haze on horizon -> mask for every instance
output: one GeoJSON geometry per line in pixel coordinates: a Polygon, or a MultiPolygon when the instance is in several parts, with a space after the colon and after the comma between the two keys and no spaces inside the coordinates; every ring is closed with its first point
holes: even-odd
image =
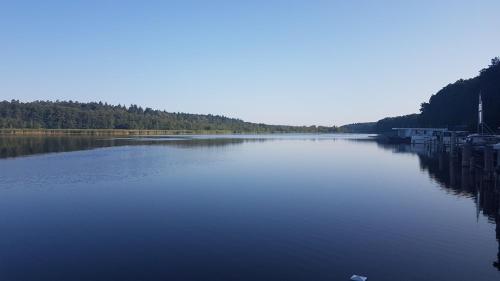
{"type": "Polygon", "coordinates": [[[253,122],[295,125],[340,125],[353,122],[374,121],[384,117],[418,112],[420,104],[444,86],[461,78],[472,78],[498,54],[500,43],[500,1],[450,1],[360,1],[147,1],[14,1],[0,3],[0,100],[19,99],[23,101],[52,100],[103,101],[114,104],[133,104],[176,112],[220,114],[253,122]]]}

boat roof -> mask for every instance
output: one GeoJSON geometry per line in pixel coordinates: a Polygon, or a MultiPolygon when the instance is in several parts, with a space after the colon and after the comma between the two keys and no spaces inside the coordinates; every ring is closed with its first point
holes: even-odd
{"type": "Polygon", "coordinates": [[[470,137],[489,137],[500,138],[500,135],[486,134],[479,134],[475,133],[477,134],[471,134],[467,136],[470,137]]]}
{"type": "Polygon", "coordinates": [[[391,128],[394,130],[404,130],[402,129],[409,130],[426,130],[443,131],[448,131],[448,129],[446,128],[391,128]]]}

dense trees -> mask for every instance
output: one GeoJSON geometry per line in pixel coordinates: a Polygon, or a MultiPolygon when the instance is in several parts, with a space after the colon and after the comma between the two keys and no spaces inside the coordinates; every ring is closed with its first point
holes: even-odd
{"type": "Polygon", "coordinates": [[[402,127],[419,127],[420,125],[419,121],[420,115],[418,114],[411,114],[407,115],[393,117],[387,117],[380,120],[376,122],[370,122],[349,124],[339,127],[339,131],[343,132],[352,133],[384,133],[392,131],[393,128],[402,127]]]}
{"type": "Polygon", "coordinates": [[[54,102],[48,101],[22,102],[14,100],[0,102],[0,128],[25,128],[66,129],[144,129],[167,130],[227,130],[235,132],[331,132],[336,131],[336,127],[296,126],[288,126],[257,124],[217,115],[205,115],[181,113],[173,113],[132,105],[128,107],[120,105],[110,105],[106,103],[98,102],[83,103],[70,101],[58,101],[54,102]]]}
{"type": "Polygon", "coordinates": [[[448,85],[432,96],[429,101],[421,105],[420,124],[424,126],[462,128],[474,130],[478,121],[478,116],[477,112],[479,91],[481,93],[483,101],[484,121],[491,127],[496,130],[500,125],[500,58],[494,58],[488,67],[480,71],[479,76],[465,80],[460,79],[454,83],[448,85]]]}
{"type": "MultiPolygon", "coordinates": [[[[307,127],[268,125],[245,122],[239,119],[229,118],[223,116],[180,113],[173,113],[132,105],[128,107],[120,105],[111,105],[100,102],[82,103],[70,101],[38,101],[24,103],[16,100],[0,102],[0,128],[92,129],[147,129],[170,130],[227,130],[235,132],[333,132],[337,131],[337,127],[319,127],[313,126],[307,127]]],[[[360,123],[341,126],[341,130],[347,132],[385,132],[390,130],[394,127],[444,127],[452,129],[460,129],[475,130],[478,118],[477,109],[479,92],[482,92],[484,115],[484,120],[493,129],[500,128],[500,58],[494,58],[488,67],[480,71],[478,76],[467,80],[461,79],[443,88],[421,105],[421,113],[381,119],[375,123],[360,123]]]]}
{"type": "Polygon", "coordinates": [[[373,123],[360,123],[347,125],[340,127],[341,131],[345,128],[363,129],[370,128],[375,132],[386,132],[395,127],[440,127],[458,130],[467,130],[472,131],[476,130],[478,121],[478,100],[479,92],[481,92],[483,103],[484,122],[493,130],[497,130],[500,126],[500,60],[498,57],[491,60],[491,64],[486,68],[482,69],[476,77],[465,80],[461,79],[453,83],[446,86],[435,94],[430,97],[429,101],[421,104],[420,114],[413,114],[402,116],[385,118],[378,121],[372,126],[373,123]]]}
{"type": "Polygon", "coordinates": [[[378,132],[388,132],[392,130],[392,128],[396,128],[400,127],[404,128],[411,127],[418,127],[420,126],[419,121],[419,115],[417,114],[411,114],[402,116],[394,117],[390,117],[384,118],[376,122],[375,129],[378,132]]]}
{"type": "Polygon", "coordinates": [[[367,122],[363,123],[355,123],[344,125],[340,127],[339,126],[339,131],[345,133],[372,133],[376,132],[376,122],[367,122]]]}

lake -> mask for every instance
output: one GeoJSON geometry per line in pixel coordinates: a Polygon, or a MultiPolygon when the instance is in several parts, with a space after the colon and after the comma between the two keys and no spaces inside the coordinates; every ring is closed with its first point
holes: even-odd
{"type": "Polygon", "coordinates": [[[0,280],[26,281],[49,280],[346,280],[353,274],[366,275],[370,281],[381,280],[500,280],[498,267],[500,230],[498,183],[485,181],[461,168],[446,153],[423,147],[381,144],[366,135],[298,135],[177,136],[125,138],[59,137],[0,137],[0,280]]]}

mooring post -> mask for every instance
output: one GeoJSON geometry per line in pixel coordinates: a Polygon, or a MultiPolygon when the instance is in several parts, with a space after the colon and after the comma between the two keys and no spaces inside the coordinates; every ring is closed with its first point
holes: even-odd
{"type": "MultiPolygon", "coordinates": [[[[494,148],[494,153],[496,153],[496,166],[494,176],[495,174],[495,186],[497,190],[500,189],[500,147],[496,146],[494,148]]],[[[499,214],[500,212],[500,207],[499,209],[499,214]]],[[[500,197],[500,194],[499,195],[500,197]]]]}
{"type": "Polygon", "coordinates": [[[470,175],[466,166],[462,166],[461,173],[461,188],[464,190],[469,190],[470,180],[470,175]]]}
{"type": "Polygon", "coordinates": [[[456,159],[450,156],[449,159],[449,167],[450,185],[453,187],[457,186],[456,185],[455,165],[454,160],[456,159]]]}
{"type": "Polygon", "coordinates": [[[483,151],[484,153],[484,172],[487,174],[492,174],[492,173],[494,170],[494,151],[492,147],[490,146],[485,146],[483,151]]]}
{"type": "Polygon", "coordinates": [[[495,149],[497,156],[497,165],[496,163],[497,172],[500,173],[500,148],[496,149],[495,149]]]}
{"type": "Polygon", "coordinates": [[[475,168],[475,159],[474,155],[471,154],[470,158],[469,159],[469,172],[472,173],[474,172],[475,168]]]}
{"type": "Polygon", "coordinates": [[[451,134],[450,145],[450,153],[451,157],[454,157],[455,155],[456,137],[456,132],[453,131],[451,134]]]}
{"type": "Polygon", "coordinates": [[[464,144],[462,147],[462,166],[466,167],[470,165],[471,152],[472,148],[470,144],[464,144]]]}
{"type": "Polygon", "coordinates": [[[440,171],[442,171],[444,166],[444,154],[446,153],[441,150],[439,150],[438,153],[438,167],[440,171]]]}

